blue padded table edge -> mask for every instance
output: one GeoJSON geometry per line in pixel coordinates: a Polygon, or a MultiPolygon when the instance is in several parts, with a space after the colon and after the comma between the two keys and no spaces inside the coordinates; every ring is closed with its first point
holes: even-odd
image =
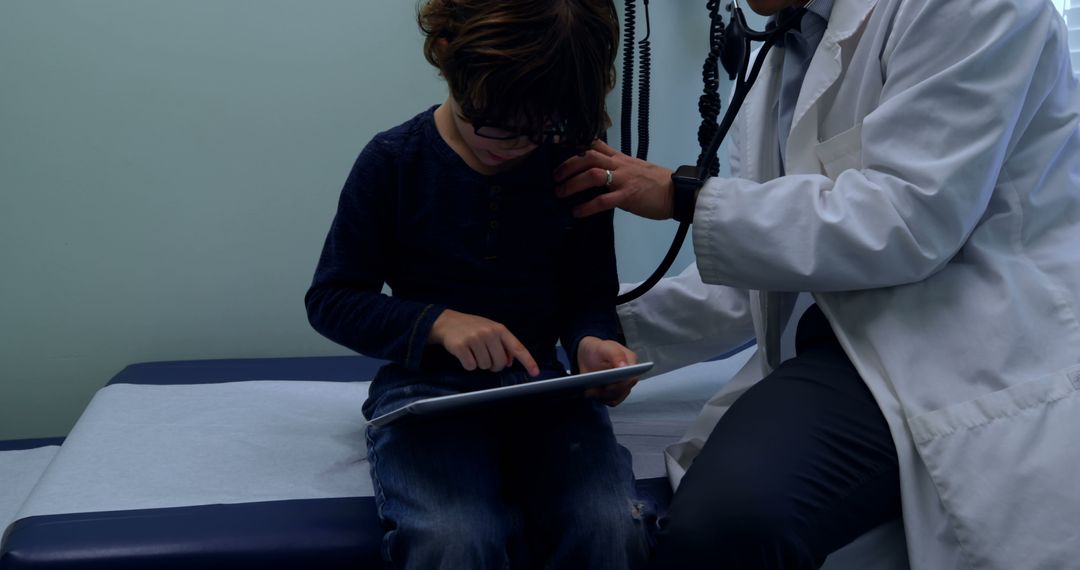
{"type": "Polygon", "coordinates": [[[192,360],[149,362],[132,364],[124,368],[109,381],[110,385],[119,383],[165,385],[218,383],[260,380],[293,380],[338,381],[342,382],[371,380],[385,361],[361,356],[327,356],[323,357],[298,357],[192,360]]]}
{"type": "Polygon", "coordinates": [[[28,450],[41,447],[61,445],[64,441],[64,437],[54,437],[52,438],[39,438],[29,439],[7,440],[0,440],[0,451],[28,450]]]}
{"type": "MultiPolygon", "coordinates": [[[[336,499],[313,499],[120,511],[27,517],[12,524],[1,541],[5,548],[0,549],[0,570],[118,570],[152,568],[162,570],[198,568],[202,570],[259,568],[264,570],[318,568],[325,570],[383,568],[379,556],[381,541],[380,523],[372,496],[336,499]]],[[[670,502],[671,491],[666,477],[637,480],[638,493],[662,510],[670,502]]]]}
{"type": "MultiPolygon", "coordinates": [[[[241,381],[268,380],[300,380],[349,382],[371,380],[380,367],[388,361],[358,355],[350,356],[284,357],[262,358],[190,360],[147,362],[128,365],[109,381],[109,385],[123,383],[161,385],[221,383],[241,381]]],[[[565,352],[559,346],[558,357],[566,364],[565,352]]]]}
{"type": "Polygon", "coordinates": [[[205,569],[378,568],[381,534],[377,511],[372,496],[334,499],[314,499],[132,510],[28,517],[12,524],[3,538],[4,547],[0,552],[0,570],[48,569],[113,570],[153,568],[157,570],[196,568],[205,569]]]}

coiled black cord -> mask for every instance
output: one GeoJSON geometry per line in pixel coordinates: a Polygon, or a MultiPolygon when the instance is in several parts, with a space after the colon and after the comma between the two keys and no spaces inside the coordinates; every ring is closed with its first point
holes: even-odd
{"type": "Polygon", "coordinates": [[[706,4],[710,20],[709,43],[710,49],[706,56],[702,69],[703,91],[698,105],[702,120],[698,130],[698,141],[702,151],[697,162],[702,163],[707,161],[710,165],[706,173],[711,176],[717,176],[719,172],[719,161],[705,155],[718,129],[718,121],[721,110],[721,101],[719,93],[720,77],[719,61],[724,46],[725,26],[720,14],[720,0],[708,0],[706,4]]]}
{"type": "MultiPolygon", "coordinates": [[[[719,164],[715,157],[717,150],[711,147],[717,142],[720,127],[718,123],[721,107],[719,92],[719,62],[723,48],[726,29],[720,15],[720,0],[708,0],[707,5],[710,17],[709,50],[703,66],[703,93],[699,100],[699,108],[702,118],[702,122],[698,132],[698,139],[702,150],[697,163],[707,165],[706,169],[713,177],[718,174],[719,164]],[[713,154],[713,160],[706,160],[706,154],[713,154]]],[[[635,300],[656,285],[672,266],[689,232],[691,222],[681,222],[673,239],[672,243],[660,264],[648,278],[632,290],[617,296],[615,302],[621,304],[635,300]]],[[[639,136],[644,132],[642,145],[647,149],[648,137],[647,130],[640,128],[639,136]]],[[[642,50],[643,64],[651,55],[647,45],[642,50]]],[[[642,89],[642,98],[647,100],[649,95],[647,89],[642,89]]],[[[643,78],[643,85],[648,86],[647,79],[643,78]]],[[[647,110],[644,115],[647,126],[647,110]]],[[[646,2],[646,17],[648,7],[646,2]]]]}
{"type": "Polygon", "coordinates": [[[649,0],[643,0],[646,30],[645,38],[639,42],[638,126],[638,149],[636,157],[642,160],[647,160],[650,139],[649,132],[650,106],[651,78],[651,25],[649,13],[649,0]]]}
{"type": "Polygon", "coordinates": [[[623,154],[632,155],[632,123],[634,60],[635,54],[634,46],[636,31],[636,5],[635,0],[624,0],[624,26],[623,61],[621,95],[622,100],[620,132],[620,149],[623,154]]]}

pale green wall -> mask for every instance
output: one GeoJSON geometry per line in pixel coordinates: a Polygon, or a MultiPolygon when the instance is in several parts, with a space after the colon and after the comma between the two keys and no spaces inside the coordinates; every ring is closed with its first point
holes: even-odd
{"type": "Polygon", "coordinates": [[[412,1],[154,0],[2,0],[0,10],[0,438],[64,434],[95,391],[127,363],[152,360],[340,354],[345,352],[309,330],[302,302],[343,181],[356,155],[374,132],[391,126],[444,97],[444,87],[422,56],[412,1]]]}
{"type": "MultiPolygon", "coordinates": [[[[188,0],[184,2],[155,0],[0,0],[0,439],[65,434],[94,392],[128,363],[159,360],[341,354],[348,352],[316,335],[307,324],[302,301],[342,184],[356,154],[375,132],[401,122],[444,96],[444,87],[422,57],[412,0],[188,0]]],[[[695,160],[695,108],[706,29],[699,2],[653,2],[656,60],[653,159],[672,166],[695,160]]],[[[620,272],[626,280],[644,278],[665,248],[675,225],[619,219],[620,272]]]]}

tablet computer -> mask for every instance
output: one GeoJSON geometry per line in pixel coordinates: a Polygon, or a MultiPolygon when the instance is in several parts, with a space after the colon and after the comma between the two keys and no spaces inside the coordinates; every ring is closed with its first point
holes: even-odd
{"type": "Polygon", "coordinates": [[[490,404],[517,402],[529,399],[554,399],[579,395],[587,389],[616,383],[638,376],[652,368],[652,361],[633,365],[531,382],[510,386],[479,390],[459,394],[421,399],[374,418],[368,424],[381,427],[411,416],[429,416],[467,410],[475,407],[490,404]]]}

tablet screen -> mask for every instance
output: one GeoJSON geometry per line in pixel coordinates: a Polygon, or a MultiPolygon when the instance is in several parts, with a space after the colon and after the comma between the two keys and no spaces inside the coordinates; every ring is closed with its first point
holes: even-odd
{"type": "Polygon", "coordinates": [[[583,393],[586,389],[620,382],[640,375],[652,368],[652,361],[628,366],[537,381],[452,395],[422,399],[372,419],[369,423],[374,426],[380,427],[409,416],[427,416],[457,412],[488,404],[519,402],[531,399],[550,399],[573,396],[583,393]]]}

